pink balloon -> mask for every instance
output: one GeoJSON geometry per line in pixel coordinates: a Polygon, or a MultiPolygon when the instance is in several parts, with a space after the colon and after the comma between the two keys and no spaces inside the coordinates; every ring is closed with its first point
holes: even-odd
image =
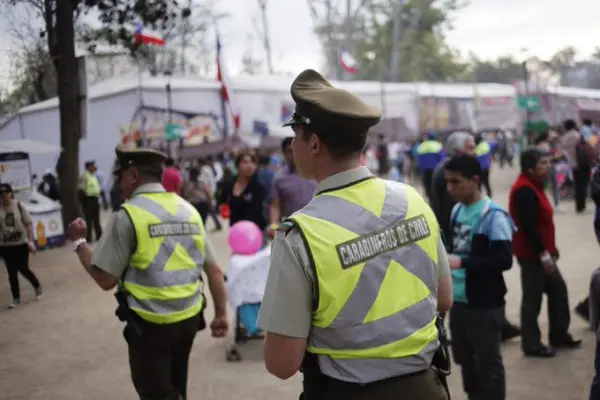
{"type": "Polygon", "coordinates": [[[257,225],[250,221],[239,221],[229,228],[228,243],[233,253],[243,255],[252,255],[259,251],[262,246],[263,241],[263,237],[262,233],[257,225]]]}

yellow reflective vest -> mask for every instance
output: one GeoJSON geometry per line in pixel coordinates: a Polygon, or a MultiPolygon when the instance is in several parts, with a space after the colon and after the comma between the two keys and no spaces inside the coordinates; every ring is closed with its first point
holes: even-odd
{"type": "Polygon", "coordinates": [[[403,184],[372,177],[347,186],[321,192],[304,208],[288,218],[298,226],[307,246],[316,275],[318,303],[313,314],[313,324],[308,340],[307,351],[318,355],[321,371],[332,378],[359,383],[366,383],[425,370],[430,366],[433,355],[438,347],[438,332],[435,325],[437,313],[437,274],[439,227],[433,212],[415,189],[403,184]]]}
{"type": "Polygon", "coordinates": [[[101,188],[98,179],[96,175],[86,170],[83,174],[81,180],[82,178],[82,189],[85,196],[94,197],[99,197],[101,193],[101,188]]]}
{"type": "Polygon", "coordinates": [[[133,224],[137,241],[136,247],[122,281],[122,289],[129,294],[128,299],[128,306],[143,319],[156,324],[172,324],[192,317],[199,313],[203,306],[201,272],[204,262],[204,229],[201,217],[194,207],[174,193],[160,192],[136,195],[128,202],[123,205],[133,224]]]}

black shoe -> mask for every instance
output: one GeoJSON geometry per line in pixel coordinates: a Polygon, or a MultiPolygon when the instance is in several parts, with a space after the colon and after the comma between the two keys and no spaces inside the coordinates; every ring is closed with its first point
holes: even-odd
{"type": "Polygon", "coordinates": [[[555,356],[556,354],[555,350],[551,346],[547,346],[541,345],[542,346],[538,349],[533,351],[524,351],[524,355],[527,357],[546,358],[551,358],[555,356]]]}
{"type": "Polygon", "coordinates": [[[552,346],[557,349],[575,349],[580,348],[582,344],[582,340],[578,339],[575,339],[569,335],[566,339],[558,342],[552,342],[552,346]]]}
{"type": "Polygon", "coordinates": [[[515,325],[514,325],[509,322],[507,320],[502,328],[502,341],[506,341],[519,336],[521,335],[521,331],[520,328],[515,325]]]}
{"type": "Polygon", "coordinates": [[[587,301],[582,301],[576,306],[574,310],[576,314],[586,321],[589,322],[590,318],[589,317],[589,305],[587,301]]]}

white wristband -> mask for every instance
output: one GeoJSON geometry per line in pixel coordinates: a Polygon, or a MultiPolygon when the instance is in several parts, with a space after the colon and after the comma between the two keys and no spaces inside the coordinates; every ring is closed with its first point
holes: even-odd
{"type": "Polygon", "coordinates": [[[548,251],[546,251],[541,255],[540,260],[543,262],[553,261],[551,260],[553,259],[551,255],[548,251]]]}
{"type": "Polygon", "coordinates": [[[79,246],[87,242],[85,238],[80,238],[72,242],[72,250],[76,253],[79,247],[79,246]]]}

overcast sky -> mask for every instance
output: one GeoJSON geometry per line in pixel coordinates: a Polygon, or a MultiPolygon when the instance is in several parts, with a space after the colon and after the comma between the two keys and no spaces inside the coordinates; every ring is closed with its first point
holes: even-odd
{"type": "MultiPolygon", "coordinates": [[[[600,15],[600,0],[471,0],[470,5],[453,15],[455,29],[447,34],[450,45],[466,55],[470,50],[483,58],[491,58],[506,54],[524,57],[522,49],[526,48],[530,54],[547,57],[563,47],[573,44],[584,55],[591,53],[595,46],[600,46],[600,25],[597,20],[600,15]]],[[[307,67],[320,68],[322,64],[319,42],[312,32],[312,24],[306,0],[270,0],[268,13],[272,42],[274,64],[276,69],[296,73],[307,67]]],[[[232,16],[218,27],[223,37],[225,55],[232,74],[239,70],[240,59],[246,48],[250,46],[259,54],[260,46],[255,40],[252,46],[247,39],[249,35],[254,35],[253,22],[259,14],[254,0],[221,0],[219,7],[232,16]]],[[[7,35],[0,32],[0,82],[7,78],[7,65],[6,50],[12,47],[7,35]]]]}

